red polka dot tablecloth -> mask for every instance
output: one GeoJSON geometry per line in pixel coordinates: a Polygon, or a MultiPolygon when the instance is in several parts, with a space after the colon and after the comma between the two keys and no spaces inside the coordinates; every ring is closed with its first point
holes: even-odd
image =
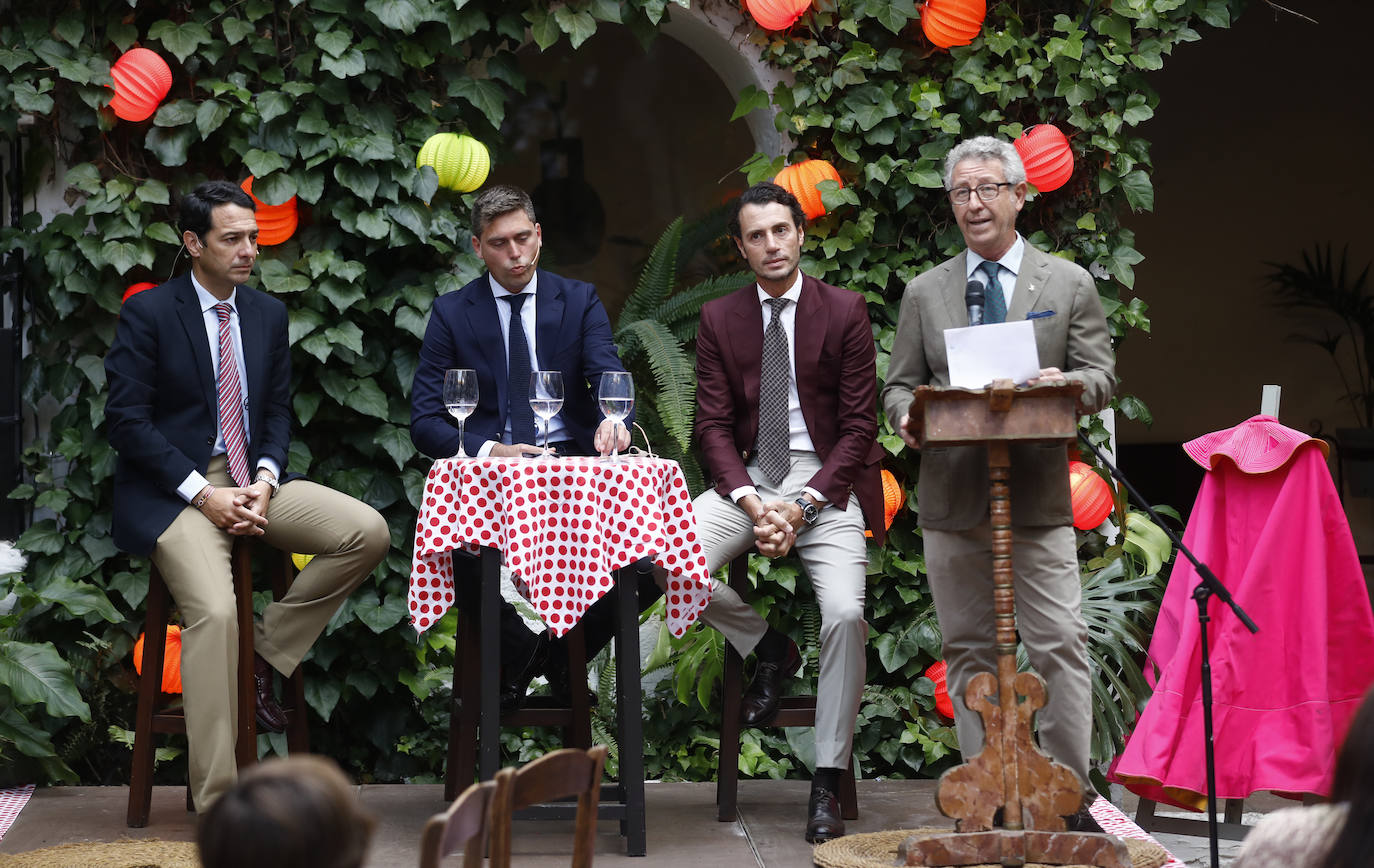
{"type": "MultiPolygon", "coordinates": [[[[1089,809],[1090,813],[1105,833],[1122,838],[1129,838],[1159,843],[1124,814],[1111,802],[1099,795],[1089,809]]],[[[1169,853],[1169,858],[1162,868],[1188,868],[1185,864],[1169,853]]]]}
{"type": "Polygon", "coordinates": [[[0,789],[0,839],[2,839],[34,792],[35,785],[29,784],[14,788],[0,789]]]}
{"type": "Polygon", "coordinates": [[[491,547],[501,550],[520,590],[556,635],[564,635],[589,607],[613,586],[613,571],[648,556],[667,570],[666,606],[667,624],[674,635],[681,636],[710,601],[710,586],[689,492],[679,465],[667,459],[632,457],[613,462],[596,457],[443,459],[433,463],[418,515],[408,602],[413,626],[423,633],[449,609],[454,599],[451,551],[491,547]]]}

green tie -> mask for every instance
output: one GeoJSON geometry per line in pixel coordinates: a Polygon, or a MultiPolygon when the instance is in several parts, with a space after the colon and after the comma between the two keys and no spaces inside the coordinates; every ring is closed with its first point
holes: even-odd
{"type": "Polygon", "coordinates": [[[1000,267],[997,262],[986,260],[979,267],[984,273],[986,278],[984,324],[1003,323],[1006,318],[1006,299],[998,275],[1000,267]]]}

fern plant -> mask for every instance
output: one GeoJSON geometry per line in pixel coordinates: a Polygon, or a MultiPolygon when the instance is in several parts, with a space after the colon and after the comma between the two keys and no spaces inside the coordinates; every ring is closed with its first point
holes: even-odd
{"type": "Polygon", "coordinates": [[[710,277],[686,289],[677,290],[679,268],[695,250],[683,244],[685,222],[680,216],[667,227],[651,251],[634,292],[629,296],[617,320],[614,337],[627,370],[640,385],[636,398],[636,418],[656,452],[680,463],[693,495],[704,489],[704,478],[699,464],[690,451],[695,409],[696,377],[691,346],[695,340],[701,307],[707,302],[733,291],[753,279],[746,273],[710,277]],[[643,388],[652,381],[654,389],[643,388]]]}

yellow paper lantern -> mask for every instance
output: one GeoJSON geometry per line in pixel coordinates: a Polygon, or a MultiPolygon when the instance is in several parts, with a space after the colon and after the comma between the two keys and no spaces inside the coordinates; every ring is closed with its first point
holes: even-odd
{"type": "Polygon", "coordinates": [[[311,562],[315,556],[314,554],[308,554],[292,553],[291,558],[292,562],[298,571],[304,570],[307,565],[311,562]]]}
{"type": "Polygon", "coordinates": [[[485,145],[470,136],[451,133],[439,133],[430,137],[425,143],[417,156],[416,167],[431,166],[436,172],[440,186],[464,193],[475,191],[486,181],[491,165],[489,152],[485,145]]]}

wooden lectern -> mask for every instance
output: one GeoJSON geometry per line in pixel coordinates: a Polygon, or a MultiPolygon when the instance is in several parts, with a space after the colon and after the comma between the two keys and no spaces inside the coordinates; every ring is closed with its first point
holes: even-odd
{"type": "Polygon", "coordinates": [[[1082,801],[1082,783],[1070,769],[1050,760],[1036,745],[1031,729],[1033,714],[1047,702],[1047,688],[1038,673],[1017,673],[1015,609],[1009,481],[1011,441],[1072,442],[1076,436],[1076,407],[1083,385],[1075,383],[1018,389],[1008,380],[999,380],[986,390],[918,387],[909,417],[910,432],[925,446],[985,445],[988,452],[997,660],[997,673],[980,672],[971,679],[963,698],[968,708],[982,715],[986,741],[981,753],[940,776],[936,803],[943,814],[956,820],[956,833],[906,840],[900,847],[898,864],[933,866],[992,864],[1017,867],[1029,862],[1057,865],[1091,865],[1103,868],[1130,868],[1132,863],[1124,843],[1111,835],[1067,832],[1062,817],[1077,812],[1082,801]],[[1003,813],[1002,829],[993,829],[994,812],[1000,807],[1003,813]]]}

